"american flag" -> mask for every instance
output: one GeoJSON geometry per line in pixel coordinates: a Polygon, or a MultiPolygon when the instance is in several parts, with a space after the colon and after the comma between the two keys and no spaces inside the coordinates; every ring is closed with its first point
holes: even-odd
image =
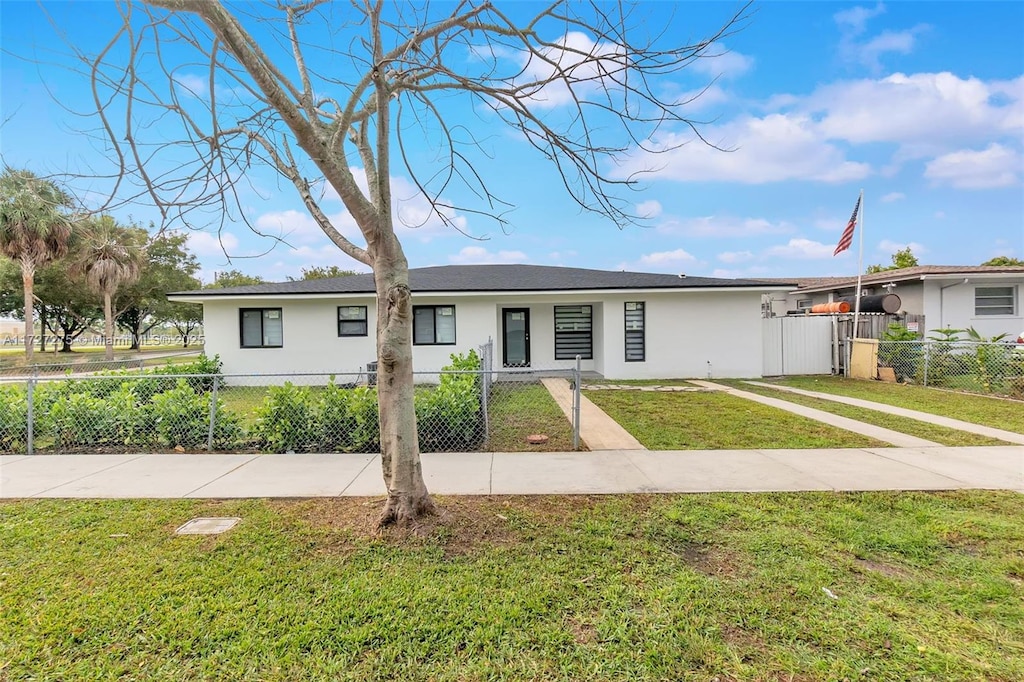
{"type": "Polygon", "coordinates": [[[852,242],[861,202],[861,197],[859,196],[849,222],[844,230],[838,243],[834,251],[834,256],[850,248],[852,242]]]}

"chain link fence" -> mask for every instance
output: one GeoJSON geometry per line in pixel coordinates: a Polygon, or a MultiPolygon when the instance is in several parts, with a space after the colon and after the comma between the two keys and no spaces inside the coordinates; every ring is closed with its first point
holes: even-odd
{"type": "Polygon", "coordinates": [[[88,374],[109,371],[135,369],[141,369],[151,362],[166,362],[169,358],[180,357],[192,358],[198,356],[194,350],[169,353],[161,353],[157,355],[141,355],[135,354],[130,358],[109,360],[95,359],[82,359],[81,355],[72,359],[66,359],[66,356],[45,356],[36,363],[29,365],[18,364],[14,362],[0,362],[0,378],[16,379],[30,377],[55,376],[71,374],[88,374]]]}
{"type": "MultiPolygon", "coordinates": [[[[380,452],[376,375],[359,373],[250,375],[198,374],[126,374],[65,378],[33,377],[0,383],[0,454],[91,452],[380,452]]],[[[499,370],[478,368],[415,373],[415,401],[420,449],[425,452],[464,451],[573,450],[579,446],[579,370],[499,370]],[[575,395],[570,409],[561,408],[544,382],[564,382],[559,386],[575,395]]]]}
{"type": "Polygon", "coordinates": [[[923,385],[1014,397],[1024,399],[1024,344],[991,342],[923,340],[919,341],[880,341],[878,347],[878,366],[892,368],[898,380],[923,385]]]}

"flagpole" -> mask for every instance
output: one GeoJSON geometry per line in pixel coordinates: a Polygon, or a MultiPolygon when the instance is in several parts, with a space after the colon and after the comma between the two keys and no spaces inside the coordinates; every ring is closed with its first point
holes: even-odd
{"type": "Polygon", "coordinates": [[[862,188],[858,202],[859,209],[858,219],[860,227],[857,285],[856,285],[853,339],[859,338],[859,319],[861,303],[861,290],[863,267],[863,247],[864,235],[863,218],[864,206],[863,201],[864,191],[862,188]]]}

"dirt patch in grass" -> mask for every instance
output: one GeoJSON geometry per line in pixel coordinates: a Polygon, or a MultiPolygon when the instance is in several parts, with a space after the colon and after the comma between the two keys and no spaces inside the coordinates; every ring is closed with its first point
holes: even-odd
{"type": "MultiPolygon", "coordinates": [[[[519,544],[524,538],[523,527],[569,524],[581,513],[592,510],[602,501],[603,496],[555,496],[515,497],[453,496],[435,498],[437,514],[423,518],[415,526],[407,528],[378,528],[377,523],[384,504],[385,498],[326,498],[307,500],[277,500],[268,502],[271,506],[316,531],[316,537],[309,540],[316,551],[324,553],[346,554],[365,542],[381,542],[393,547],[418,547],[441,546],[446,554],[454,556],[467,555],[498,546],[519,544]]],[[[636,501],[637,506],[650,503],[642,499],[636,501]]]]}
{"type": "Polygon", "coordinates": [[[882,562],[869,559],[859,558],[854,559],[854,570],[863,573],[875,573],[887,576],[887,577],[902,578],[908,577],[908,573],[905,569],[882,562]]]}

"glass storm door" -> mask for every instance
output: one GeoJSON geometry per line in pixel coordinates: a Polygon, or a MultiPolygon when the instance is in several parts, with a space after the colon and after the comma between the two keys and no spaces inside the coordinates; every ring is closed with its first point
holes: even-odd
{"type": "Polygon", "coordinates": [[[530,363],[529,322],[529,309],[503,309],[503,363],[505,367],[528,367],[530,363]]]}

